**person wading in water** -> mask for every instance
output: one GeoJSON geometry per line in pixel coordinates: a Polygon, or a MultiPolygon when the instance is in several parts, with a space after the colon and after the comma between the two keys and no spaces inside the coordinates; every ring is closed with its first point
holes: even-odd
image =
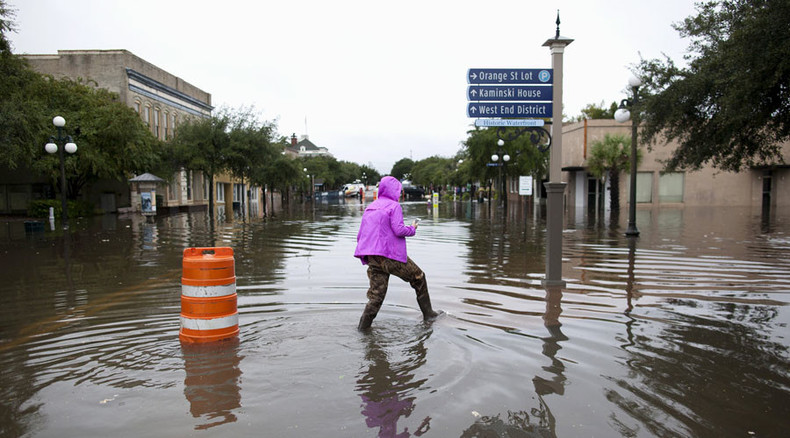
{"type": "Polygon", "coordinates": [[[354,256],[360,259],[363,265],[368,265],[367,273],[370,284],[367,294],[368,302],[359,321],[358,330],[364,330],[370,327],[380,308],[386,295],[390,275],[394,275],[410,284],[416,293],[416,299],[426,321],[434,320],[441,312],[436,312],[432,308],[425,275],[421,268],[407,256],[406,237],[414,235],[418,226],[417,220],[410,226],[404,225],[402,209],[398,201],[403,186],[395,177],[385,176],[379,183],[378,199],[365,208],[357,238],[357,244],[354,256]]]}

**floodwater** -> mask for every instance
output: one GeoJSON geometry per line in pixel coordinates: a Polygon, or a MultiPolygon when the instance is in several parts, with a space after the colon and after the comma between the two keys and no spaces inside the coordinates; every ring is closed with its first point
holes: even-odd
{"type": "Polygon", "coordinates": [[[434,307],[448,312],[431,324],[424,323],[409,285],[393,277],[384,305],[369,334],[356,331],[367,288],[365,269],[352,255],[363,206],[356,200],[345,204],[300,205],[271,219],[210,225],[204,213],[171,215],[149,223],[138,218],[99,217],[74,224],[70,232],[45,230],[27,234],[21,221],[0,222],[0,436],[71,437],[101,436],[440,437],[769,437],[790,436],[790,215],[773,213],[769,218],[742,208],[638,210],[639,239],[624,238],[627,211],[615,222],[579,211],[566,211],[563,238],[563,289],[547,290],[540,286],[545,270],[545,221],[540,207],[525,214],[516,204],[506,214],[485,204],[444,202],[436,209],[421,203],[403,203],[406,218],[424,218],[416,236],[407,241],[410,255],[426,272],[434,307]],[[198,349],[182,346],[178,339],[183,248],[226,245],[234,249],[240,324],[238,341],[198,349]]]}

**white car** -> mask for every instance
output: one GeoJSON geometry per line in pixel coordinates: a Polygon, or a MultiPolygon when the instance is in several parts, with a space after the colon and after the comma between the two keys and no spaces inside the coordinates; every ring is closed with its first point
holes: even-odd
{"type": "Polygon", "coordinates": [[[348,184],[343,187],[341,191],[345,197],[360,197],[360,190],[364,190],[364,185],[360,184],[352,183],[354,184],[348,184]]]}

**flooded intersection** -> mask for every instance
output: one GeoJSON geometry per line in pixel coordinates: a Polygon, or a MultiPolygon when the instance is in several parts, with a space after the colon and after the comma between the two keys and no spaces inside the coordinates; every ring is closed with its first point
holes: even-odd
{"type": "Polygon", "coordinates": [[[404,203],[405,218],[423,218],[418,234],[408,241],[409,255],[425,270],[434,306],[448,313],[432,324],[423,323],[412,289],[394,277],[383,307],[369,335],[355,331],[368,286],[364,267],[352,257],[362,204],[309,205],[269,219],[211,225],[203,213],[159,217],[155,222],[110,216],[83,221],[66,234],[55,230],[26,234],[21,223],[7,222],[0,241],[3,271],[0,351],[3,412],[0,427],[3,436],[190,436],[209,430],[213,436],[507,436],[784,436],[790,431],[789,301],[790,293],[790,223],[781,214],[769,221],[743,209],[696,209],[638,210],[639,239],[624,237],[625,217],[613,223],[583,212],[567,212],[563,245],[565,289],[546,290],[540,286],[545,266],[545,223],[540,211],[488,209],[488,205],[446,202],[434,210],[422,203],[404,203]],[[228,246],[234,249],[240,324],[239,342],[199,349],[183,348],[178,340],[182,251],[193,246],[228,246]]]}

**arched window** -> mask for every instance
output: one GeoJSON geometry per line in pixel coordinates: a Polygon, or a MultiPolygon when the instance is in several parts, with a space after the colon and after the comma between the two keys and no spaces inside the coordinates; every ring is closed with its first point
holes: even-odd
{"type": "Polygon", "coordinates": [[[154,108],[153,121],[154,133],[157,138],[161,138],[160,127],[160,117],[161,111],[159,107],[155,107],[157,108],[154,108]]]}

